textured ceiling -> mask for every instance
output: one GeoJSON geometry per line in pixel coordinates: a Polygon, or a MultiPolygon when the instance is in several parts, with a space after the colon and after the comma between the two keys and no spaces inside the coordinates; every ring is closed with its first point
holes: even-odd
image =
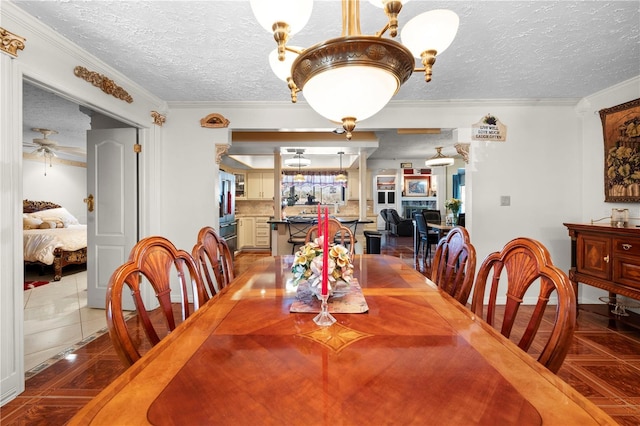
{"type": "MultiPolygon", "coordinates": [[[[640,74],[640,1],[427,1],[413,0],[405,5],[400,15],[400,27],[411,18],[424,11],[440,8],[452,9],[461,17],[459,31],[451,46],[436,61],[432,83],[425,84],[422,75],[414,75],[400,90],[394,100],[539,99],[579,99],[640,74]]],[[[255,20],[248,1],[29,1],[13,0],[15,4],[166,101],[290,101],[285,83],[275,77],[269,67],[267,55],[275,46],[273,39],[255,20]]],[[[339,1],[315,1],[309,23],[288,44],[306,47],[326,39],[339,36],[341,31],[341,5],[339,1]]],[[[382,10],[363,0],[361,6],[361,29],[364,34],[373,34],[384,26],[386,18],[382,10]]]]}

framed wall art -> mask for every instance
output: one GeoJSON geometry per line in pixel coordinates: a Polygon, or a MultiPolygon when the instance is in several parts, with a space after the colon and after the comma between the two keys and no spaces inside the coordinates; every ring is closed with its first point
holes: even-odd
{"type": "Polygon", "coordinates": [[[429,195],[430,183],[429,177],[426,176],[422,177],[412,177],[414,178],[405,177],[404,182],[404,196],[418,196],[425,197],[429,195]]]}
{"type": "Polygon", "coordinates": [[[604,146],[604,180],[605,202],[640,202],[640,98],[609,108],[599,110],[603,128],[604,146]]]}

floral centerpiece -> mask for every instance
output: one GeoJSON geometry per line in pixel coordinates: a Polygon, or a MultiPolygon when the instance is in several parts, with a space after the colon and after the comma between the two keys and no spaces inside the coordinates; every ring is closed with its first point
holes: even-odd
{"type": "Polygon", "coordinates": [[[455,214],[459,212],[462,202],[460,199],[452,198],[445,200],[445,208],[449,210],[453,213],[455,214]]]}
{"type": "Polygon", "coordinates": [[[452,198],[445,200],[444,204],[446,209],[452,212],[452,223],[453,225],[457,225],[459,211],[462,203],[461,199],[452,198]]]}
{"type": "MultiPolygon", "coordinates": [[[[316,294],[320,294],[320,289],[322,278],[323,256],[322,244],[324,237],[320,237],[302,246],[295,254],[292,270],[295,285],[305,280],[316,294]]],[[[339,284],[349,284],[353,277],[353,265],[351,262],[349,250],[344,246],[337,244],[332,244],[329,249],[328,268],[328,279],[329,295],[333,292],[339,284]]]]}

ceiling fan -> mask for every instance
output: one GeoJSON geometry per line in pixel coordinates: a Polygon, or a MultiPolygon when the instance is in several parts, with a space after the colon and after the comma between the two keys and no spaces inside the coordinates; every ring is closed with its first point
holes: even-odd
{"type": "MultiPolygon", "coordinates": [[[[24,148],[35,148],[31,153],[44,157],[46,166],[47,159],[49,159],[49,166],[52,167],[51,158],[59,156],[55,153],[57,152],[68,154],[74,156],[82,157],[86,156],[86,151],[83,149],[78,147],[64,146],[59,145],[56,141],[47,138],[48,136],[54,134],[58,134],[58,132],[54,130],[41,128],[32,128],[33,131],[42,133],[43,137],[41,138],[34,138],[32,143],[23,143],[24,148]]],[[[45,177],[46,175],[46,168],[45,170],[45,177]]]]}
{"type": "Polygon", "coordinates": [[[41,128],[32,128],[33,131],[42,133],[43,137],[41,138],[34,138],[32,143],[24,143],[23,146],[29,148],[36,148],[31,152],[34,154],[39,154],[48,157],[55,157],[57,152],[65,153],[76,156],[85,156],[87,152],[83,149],[78,147],[64,146],[59,145],[56,141],[47,138],[48,136],[54,134],[58,134],[58,132],[54,130],[41,128]]]}

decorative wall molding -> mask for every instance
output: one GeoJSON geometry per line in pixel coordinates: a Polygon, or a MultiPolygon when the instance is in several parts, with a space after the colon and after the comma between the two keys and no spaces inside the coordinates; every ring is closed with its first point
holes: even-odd
{"type": "Polygon", "coordinates": [[[126,90],[119,86],[112,80],[103,75],[93,71],[90,71],[84,67],[80,66],[76,66],[74,69],[74,75],[84,80],[101,89],[104,93],[109,94],[128,103],[132,103],[133,99],[126,90]]]}
{"type": "Polygon", "coordinates": [[[225,144],[216,144],[216,158],[215,160],[218,165],[221,163],[221,157],[228,151],[229,145],[225,144]]]}
{"type": "Polygon", "coordinates": [[[13,57],[17,57],[17,51],[24,49],[25,45],[24,43],[26,39],[11,32],[1,27],[0,28],[0,39],[1,37],[0,50],[3,52],[8,54],[13,57]]]}
{"type": "Polygon", "coordinates": [[[159,113],[160,112],[155,111],[151,111],[151,116],[153,119],[154,124],[158,125],[158,126],[162,127],[166,120],[166,116],[159,113]]]}
{"type": "Polygon", "coordinates": [[[227,128],[231,122],[219,113],[213,113],[208,115],[200,120],[201,127],[210,128],[227,128]]]}
{"type": "Polygon", "coordinates": [[[468,165],[469,161],[469,153],[470,143],[459,143],[454,145],[458,154],[460,154],[463,158],[464,160],[468,165]]]}

